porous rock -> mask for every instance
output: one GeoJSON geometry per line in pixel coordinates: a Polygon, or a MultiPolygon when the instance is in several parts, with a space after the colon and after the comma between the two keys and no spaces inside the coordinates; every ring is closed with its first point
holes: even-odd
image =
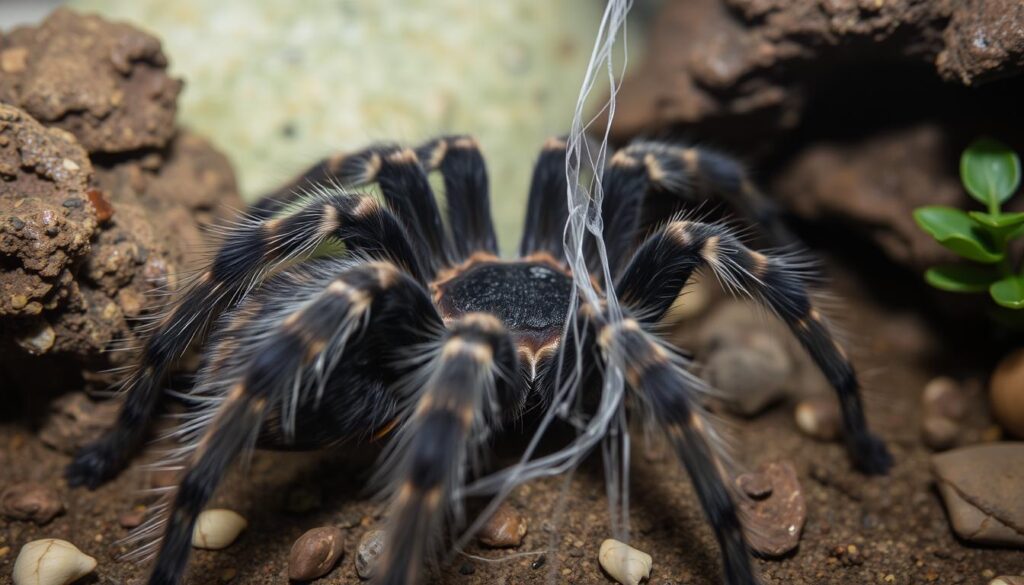
{"type": "Polygon", "coordinates": [[[798,546],[807,513],[805,499],[794,467],[789,461],[763,463],[755,472],[741,475],[736,478],[736,484],[745,497],[739,498],[738,503],[743,513],[744,530],[752,550],[758,554],[767,557],[778,557],[786,554],[798,546]]]}

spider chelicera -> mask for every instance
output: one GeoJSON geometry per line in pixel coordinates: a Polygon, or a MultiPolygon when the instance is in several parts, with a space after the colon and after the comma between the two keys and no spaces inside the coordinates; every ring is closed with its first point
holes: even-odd
{"type": "Polygon", "coordinates": [[[475,451],[504,424],[549,406],[562,368],[582,367],[581,388],[601,378],[601,363],[612,349],[621,353],[631,401],[646,407],[687,469],[722,550],[725,582],[733,585],[757,583],[728,476],[695,393],[701,383],[687,371],[681,351],[660,338],[658,325],[695,271],[709,269],[731,289],[748,293],[784,320],[840,396],[847,450],[858,467],[868,473],[884,473],[892,463],[885,446],[867,430],[854,370],[810,298],[806,272],[789,254],[769,255],[748,249],[724,223],[691,220],[674,212],[687,203],[720,197],[770,231],[778,229],[764,200],[736,161],[710,150],[637,141],[611,156],[604,174],[604,242],[614,282],[605,283],[597,270],[588,276],[598,289],[614,286],[624,315],[613,320],[590,302],[569,315],[575,289],[562,244],[567,217],[566,141],[551,138],[544,146],[535,167],[518,258],[501,260],[491,219],[486,168],[475,139],[459,136],[434,139],[416,149],[384,145],[322,161],[294,184],[256,203],[246,218],[229,227],[214,258],[155,325],[125,382],[126,399],[115,427],[76,456],[66,473],[72,485],[97,486],[123,469],[140,446],[164,396],[162,385],[175,361],[195,338],[205,338],[204,362],[190,395],[199,406],[176,435],[185,445],[176,455],[184,470],[164,512],[140,532],[155,538],[140,551],[157,555],[149,584],[175,585],[184,577],[194,523],[232,462],[250,446],[315,448],[343,441],[389,440],[384,463],[390,496],[388,539],[376,583],[409,585],[420,581],[431,538],[442,532],[475,451]],[[442,174],[448,218],[445,222],[427,176],[434,170],[442,174]],[[342,188],[300,189],[301,183],[349,187],[377,183],[381,196],[352,194],[342,188]],[[322,245],[330,239],[344,243],[343,253],[325,254],[322,245]],[[564,336],[568,317],[584,335],[564,336]]]}

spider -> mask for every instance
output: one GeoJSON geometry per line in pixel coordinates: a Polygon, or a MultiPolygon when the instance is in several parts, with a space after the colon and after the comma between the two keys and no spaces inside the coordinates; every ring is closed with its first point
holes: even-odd
{"type": "Polygon", "coordinates": [[[174,363],[194,338],[207,338],[204,361],[190,395],[201,406],[177,433],[185,445],[177,454],[184,470],[160,523],[142,527],[143,535],[160,535],[140,551],[155,555],[150,585],[175,585],[184,578],[194,523],[232,462],[251,447],[315,448],[343,441],[388,440],[381,472],[390,490],[388,539],[375,583],[409,585],[420,582],[432,538],[443,532],[470,465],[489,436],[528,413],[549,409],[560,373],[579,364],[587,374],[576,381],[583,390],[602,375],[601,363],[614,348],[621,349],[631,404],[642,404],[662,429],[689,476],[721,548],[725,583],[747,585],[758,582],[725,469],[699,405],[700,382],[687,371],[683,351],[661,339],[658,325],[695,271],[702,268],[761,302],[787,324],[832,384],[841,402],[847,452],[866,474],[885,473],[892,463],[885,444],[868,431],[853,368],[812,301],[804,272],[786,254],[768,255],[747,248],[727,224],[673,215],[665,197],[679,204],[720,197],[764,220],[767,207],[738,162],[709,149],[636,141],[611,157],[603,175],[605,243],[614,282],[604,283],[600,274],[587,275],[599,289],[612,286],[621,301],[621,319],[585,303],[569,315],[575,289],[563,246],[567,216],[566,141],[549,138],[538,157],[530,187],[524,232],[516,259],[501,259],[490,215],[487,171],[476,140],[465,136],[445,136],[414,149],[382,144],[322,161],[291,186],[260,200],[243,220],[229,227],[218,252],[153,327],[125,383],[127,394],[117,422],[102,438],[80,451],[66,470],[69,483],[94,488],[121,471],[139,448],[163,398],[162,385],[174,363]],[[293,188],[308,181],[347,187],[376,183],[380,197],[327,187],[312,191],[293,188]],[[447,205],[446,223],[427,177],[440,171],[447,205]],[[329,239],[344,243],[342,253],[321,252],[329,239]],[[564,336],[568,319],[578,324],[583,336],[564,336]]]}

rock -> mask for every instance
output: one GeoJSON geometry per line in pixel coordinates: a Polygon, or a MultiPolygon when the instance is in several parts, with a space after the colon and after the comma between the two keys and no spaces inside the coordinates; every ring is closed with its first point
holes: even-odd
{"type": "Polygon", "coordinates": [[[795,549],[799,543],[807,512],[803,493],[793,463],[785,461],[762,464],[755,473],[743,474],[736,478],[736,485],[749,496],[738,501],[748,541],[754,552],[765,557],[780,557],[795,549]],[[749,491],[751,486],[761,485],[754,494],[749,491]],[[763,488],[764,484],[770,485],[770,489],[763,488]]]}
{"type": "Polygon", "coordinates": [[[166,74],[167,62],[157,38],[130,25],[110,22],[97,16],[81,14],[62,8],[54,11],[37,27],[23,27],[4,37],[2,47],[6,54],[15,49],[24,52],[25,67],[0,78],[0,100],[23,108],[36,119],[69,132],[90,152],[118,153],[146,148],[163,148],[175,132],[176,99],[183,84],[166,74]]]}
{"type": "Polygon", "coordinates": [[[133,529],[141,525],[146,520],[147,511],[145,507],[136,507],[136,508],[128,512],[121,514],[118,519],[119,524],[122,528],[129,529],[133,529]]]}
{"type": "Polygon", "coordinates": [[[1001,360],[993,373],[990,385],[990,398],[993,415],[1006,432],[1017,438],[1024,439],[1024,349],[1018,349],[1001,360]]]}
{"type": "Polygon", "coordinates": [[[344,535],[340,528],[330,526],[314,528],[304,533],[293,545],[290,552],[288,564],[288,576],[291,581],[306,581],[315,579],[325,575],[331,571],[344,554],[344,535]]]}
{"type": "Polygon", "coordinates": [[[841,413],[836,398],[822,395],[809,398],[798,403],[795,409],[794,414],[797,427],[806,435],[824,441],[831,441],[840,437],[842,432],[841,413]]]}
{"type": "Polygon", "coordinates": [[[17,520],[29,520],[40,525],[45,525],[64,510],[64,505],[54,488],[35,483],[20,483],[8,487],[0,497],[0,508],[5,516],[17,520]]]}
{"type": "Polygon", "coordinates": [[[14,564],[13,575],[14,585],[68,585],[93,571],[97,564],[96,559],[84,554],[71,543],[56,539],[44,539],[29,542],[23,546],[14,564]]]}
{"type": "Polygon", "coordinates": [[[988,585],[1024,585],[1024,576],[999,576],[989,582],[988,585]]]}
{"type": "Polygon", "coordinates": [[[613,539],[606,539],[601,543],[599,553],[599,562],[601,566],[610,576],[623,585],[638,585],[641,581],[650,577],[653,560],[650,555],[626,544],[613,539]]]}
{"type": "Polygon", "coordinates": [[[748,416],[756,414],[785,395],[785,385],[790,376],[792,363],[784,348],[765,332],[752,331],[734,344],[717,348],[706,358],[703,372],[705,380],[714,388],[720,391],[730,407],[738,413],[748,416]]]}
{"type": "Polygon", "coordinates": [[[931,456],[932,469],[954,530],[958,536],[972,543],[1024,547],[1024,498],[1020,498],[1020,486],[1024,484],[1024,442],[1004,442],[960,448],[931,456]]]}
{"type": "Polygon", "coordinates": [[[937,451],[942,451],[952,447],[956,444],[959,437],[961,429],[959,424],[955,421],[940,415],[930,415],[924,418],[922,424],[922,438],[925,444],[930,448],[937,451]]]}
{"type": "Polygon", "coordinates": [[[481,528],[477,535],[477,539],[485,546],[496,548],[519,547],[527,531],[527,524],[525,519],[517,510],[507,503],[502,503],[494,513],[481,528]]]}
{"type": "Polygon", "coordinates": [[[48,415],[39,432],[39,436],[44,444],[62,453],[73,454],[81,447],[95,440],[114,423],[120,404],[120,400],[92,401],[85,392],[70,392],[50,403],[48,415]]]}
{"type": "Polygon", "coordinates": [[[614,140],[671,127],[729,132],[732,141],[780,134],[800,123],[826,77],[841,65],[870,57],[877,64],[857,77],[858,83],[875,83],[871,75],[884,76],[887,67],[932,67],[933,77],[973,85],[1018,74],[1024,64],[1024,31],[1017,25],[1024,16],[1024,6],[1014,0],[967,0],[962,2],[893,0],[875,3],[798,0],[783,2],[756,0],[676,0],[663,3],[646,36],[646,59],[632,70],[619,91],[613,130],[614,140]]]}
{"type": "Polygon", "coordinates": [[[200,512],[193,531],[192,542],[193,547],[210,550],[218,550],[230,546],[247,526],[247,521],[239,514],[231,510],[223,509],[211,509],[200,512]]]}
{"type": "Polygon", "coordinates": [[[967,413],[967,402],[960,385],[950,377],[936,377],[925,386],[921,399],[923,412],[927,415],[935,415],[955,421],[962,420],[967,413]]]}
{"type": "Polygon", "coordinates": [[[365,580],[372,578],[376,570],[380,557],[383,552],[386,540],[386,532],[382,530],[371,530],[363,535],[358,544],[355,560],[355,565],[358,576],[365,580]]]}

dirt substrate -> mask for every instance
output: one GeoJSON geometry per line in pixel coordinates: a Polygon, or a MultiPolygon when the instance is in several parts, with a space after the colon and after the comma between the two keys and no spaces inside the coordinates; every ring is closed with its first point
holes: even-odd
{"type": "MultiPolygon", "coordinates": [[[[808,519],[798,551],[783,560],[757,562],[767,584],[933,583],[985,583],[995,574],[1024,574],[1024,555],[1017,551],[971,547],[954,538],[929,472],[929,452],[919,441],[920,391],[933,375],[970,372],[970,363],[929,354],[931,333],[913,326],[917,319],[861,300],[867,295],[846,275],[836,284],[856,319],[847,319],[857,361],[867,382],[870,421],[889,442],[897,463],[891,476],[869,480],[853,471],[839,444],[815,442],[796,431],[789,406],[780,405],[753,419],[734,422],[735,444],[740,461],[751,467],[765,461],[788,460],[795,464],[807,501],[808,519]]],[[[365,493],[363,480],[374,453],[368,449],[356,460],[344,455],[257,453],[248,474],[237,470],[215,498],[215,505],[235,509],[248,518],[250,526],[237,543],[222,552],[194,551],[189,583],[286,583],[288,550],[307,528],[332,524],[343,526],[346,552],[338,567],[318,584],[360,583],[354,568],[355,546],[362,534],[383,524],[382,507],[365,493]]],[[[570,478],[537,482],[517,489],[510,502],[527,517],[529,530],[521,547],[500,552],[471,546],[468,553],[494,559],[547,549],[543,566],[534,568],[539,555],[523,555],[500,563],[459,557],[443,569],[442,584],[610,583],[597,564],[598,546],[610,534],[599,463],[594,461],[570,478]]],[[[46,526],[0,519],[0,583],[8,583],[16,553],[26,541],[53,536],[71,541],[100,562],[92,583],[141,583],[146,569],[114,560],[124,549],[115,542],[127,534],[118,518],[146,499],[137,493],[151,480],[137,467],[96,492],[67,488],[60,475],[69,458],[48,448],[22,422],[0,423],[0,468],[5,469],[5,483],[32,480],[56,486],[68,510],[46,526]]],[[[637,441],[633,460],[632,509],[633,544],[654,556],[653,585],[718,584],[720,577],[718,552],[684,472],[664,449],[637,441]]],[[[977,398],[967,423],[968,434],[983,435],[988,425],[983,402],[977,398]]]]}

